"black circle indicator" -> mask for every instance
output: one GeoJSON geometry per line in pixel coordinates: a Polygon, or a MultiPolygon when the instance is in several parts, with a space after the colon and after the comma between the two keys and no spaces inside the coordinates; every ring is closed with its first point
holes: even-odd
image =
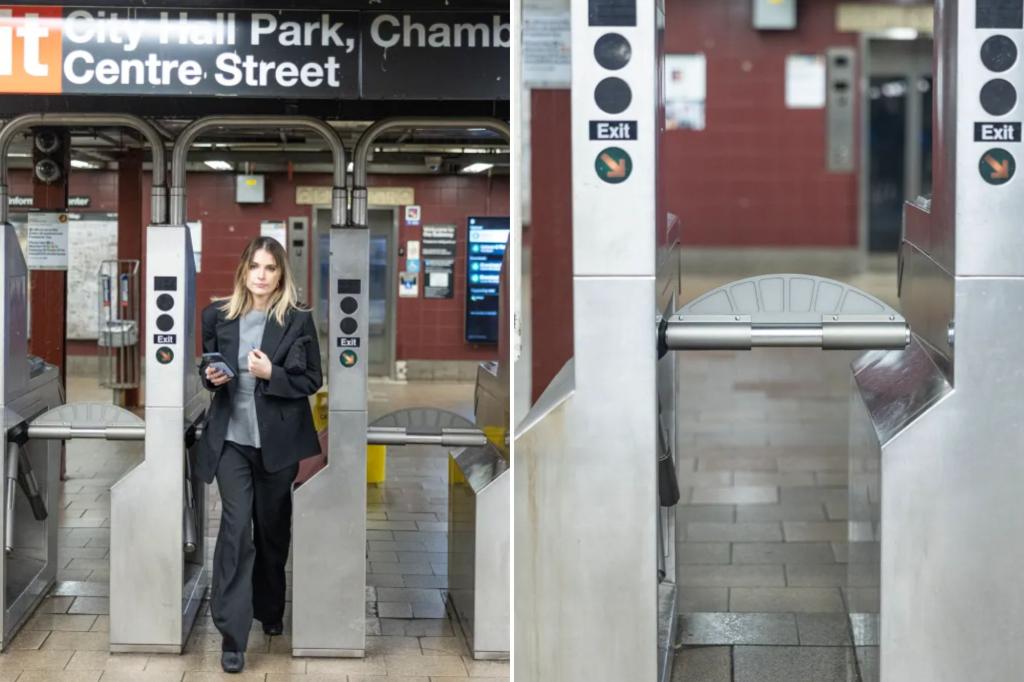
{"type": "Polygon", "coordinates": [[[353,314],[358,308],[358,301],[354,297],[348,296],[342,299],[340,303],[341,311],[347,314],[353,314]]]}
{"type": "Polygon", "coordinates": [[[986,83],[982,88],[980,98],[982,106],[986,112],[994,116],[1001,116],[1011,111],[1015,106],[1017,99],[1017,92],[1011,83],[1003,79],[995,79],[986,83]]]}
{"type": "Polygon", "coordinates": [[[990,185],[1002,185],[1009,181],[1015,173],[1015,159],[1007,150],[1000,148],[992,148],[985,152],[979,162],[979,170],[983,179],[990,185]]]}
{"type": "Polygon", "coordinates": [[[994,35],[985,40],[981,48],[980,56],[985,67],[994,72],[1003,72],[1012,67],[1018,57],[1018,52],[1015,42],[1010,38],[1004,35],[994,35]]]}
{"type": "Polygon", "coordinates": [[[599,153],[595,161],[595,169],[600,179],[611,184],[617,184],[625,181],[630,176],[632,169],[632,159],[626,151],[617,147],[607,147],[599,153]]]}
{"type": "Polygon", "coordinates": [[[354,318],[348,317],[350,318],[345,318],[341,321],[340,326],[342,332],[350,335],[355,333],[358,328],[358,323],[354,318]]]}
{"type": "Polygon", "coordinates": [[[617,70],[622,68],[631,60],[631,45],[625,37],[617,33],[609,33],[600,37],[595,44],[594,53],[595,58],[599,65],[610,70],[617,70]]]}
{"type": "Polygon", "coordinates": [[[170,348],[165,346],[157,349],[156,354],[156,358],[159,363],[166,365],[173,361],[174,355],[173,350],[170,348]]]}
{"type": "Polygon", "coordinates": [[[164,293],[164,294],[159,295],[156,301],[156,304],[159,310],[163,311],[167,311],[171,309],[174,304],[174,300],[172,296],[168,294],[164,293]]]}
{"type": "Polygon", "coordinates": [[[355,366],[358,361],[358,356],[353,350],[344,350],[340,356],[340,364],[344,367],[349,368],[355,366]]]}
{"type": "Polygon", "coordinates": [[[625,81],[616,77],[608,77],[599,82],[595,90],[595,101],[600,108],[607,113],[612,114],[621,113],[627,109],[631,102],[631,89],[625,81]]]}
{"type": "Polygon", "coordinates": [[[157,317],[156,324],[158,329],[165,332],[169,331],[173,328],[174,324],[173,318],[170,315],[164,314],[157,317]]]}

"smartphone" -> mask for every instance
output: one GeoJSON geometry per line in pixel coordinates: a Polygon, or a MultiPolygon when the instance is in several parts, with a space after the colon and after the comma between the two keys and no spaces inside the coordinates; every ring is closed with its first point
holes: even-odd
{"type": "Polygon", "coordinates": [[[230,379],[234,377],[234,372],[226,362],[223,356],[218,352],[214,352],[210,353],[202,353],[202,360],[204,365],[211,366],[227,375],[230,379]]]}

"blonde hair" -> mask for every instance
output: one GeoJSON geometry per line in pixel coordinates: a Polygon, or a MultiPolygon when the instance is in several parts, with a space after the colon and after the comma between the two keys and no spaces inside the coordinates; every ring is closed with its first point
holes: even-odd
{"type": "Polygon", "coordinates": [[[246,285],[250,265],[257,251],[264,250],[270,254],[279,270],[280,276],[277,289],[269,296],[268,317],[273,316],[279,324],[283,324],[286,313],[292,308],[306,310],[297,299],[297,292],[284,248],[272,237],[260,237],[251,241],[243,252],[235,273],[233,294],[215,300],[224,300],[219,309],[224,312],[227,319],[236,319],[253,309],[253,297],[246,285]]]}

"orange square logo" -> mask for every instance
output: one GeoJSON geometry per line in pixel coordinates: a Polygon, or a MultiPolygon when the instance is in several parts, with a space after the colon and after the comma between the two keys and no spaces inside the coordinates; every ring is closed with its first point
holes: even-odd
{"type": "Polygon", "coordinates": [[[0,6],[0,93],[45,94],[59,94],[62,90],[62,8],[51,6],[0,6]]]}

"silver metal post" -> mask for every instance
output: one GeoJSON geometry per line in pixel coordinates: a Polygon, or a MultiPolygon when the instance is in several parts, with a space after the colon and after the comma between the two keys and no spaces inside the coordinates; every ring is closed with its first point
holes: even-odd
{"type": "Polygon", "coordinates": [[[4,543],[6,554],[11,554],[14,542],[15,520],[15,496],[18,472],[19,454],[20,446],[15,442],[8,443],[5,463],[6,481],[5,514],[4,543]]]}

